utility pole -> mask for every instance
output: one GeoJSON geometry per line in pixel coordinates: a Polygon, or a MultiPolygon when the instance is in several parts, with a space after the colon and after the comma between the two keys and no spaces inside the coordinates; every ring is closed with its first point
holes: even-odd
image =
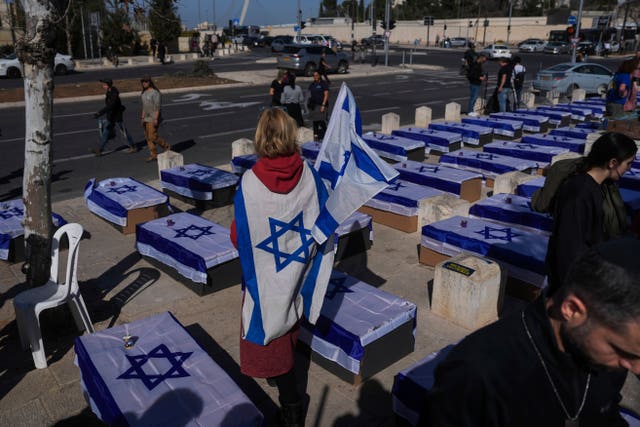
{"type": "Polygon", "coordinates": [[[81,2],[80,8],[81,26],[82,30],[82,34],[84,53],[84,59],[88,59],[87,50],[86,35],[84,21],[84,14],[83,5],[81,2]]]}
{"type": "Polygon", "coordinates": [[[302,21],[302,19],[301,0],[297,0],[297,8],[298,6],[297,13],[297,29],[298,27],[297,34],[297,38],[298,42],[300,41],[302,21]]]}
{"type": "Polygon", "coordinates": [[[574,36],[575,38],[573,43],[572,41],[572,56],[571,63],[574,64],[576,63],[576,54],[577,40],[579,37],[581,25],[581,21],[583,8],[583,1],[585,0],[580,0],[577,20],[576,27],[576,31],[574,36]]]}
{"type": "Polygon", "coordinates": [[[351,45],[353,46],[354,41],[355,39],[354,34],[355,18],[357,15],[357,2],[356,0],[352,0],[351,7],[351,45]]]}
{"type": "Polygon", "coordinates": [[[387,34],[390,34],[390,1],[386,0],[385,11],[385,21],[386,23],[385,28],[386,26],[385,33],[385,42],[384,46],[385,52],[385,66],[388,66],[389,46],[389,37],[387,37],[387,34]]]}
{"type": "Polygon", "coordinates": [[[202,22],[201,9],[201,4],[200,0],[198,0],[197,4],[198,6],[198,23],[196,27],[197,29],[202,22]]]}
{"type": "Polygon", "coordinates": [[[217,30],[216,19],[216,2],[217,1],[213,0],[213,10],[212,8],[213,14],[213,19],[212,17],[213,23],[212,21],[213,26],[213,30],[215,31],[217,30]]]}

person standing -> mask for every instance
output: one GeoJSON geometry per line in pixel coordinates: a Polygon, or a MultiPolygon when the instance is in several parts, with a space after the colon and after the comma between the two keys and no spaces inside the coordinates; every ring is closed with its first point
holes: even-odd
{"type": "Polygon", "coordinates": [[[638,65],[638,59],[634,58],[625,61],[620,65],[614,76],[606,97],[606,113],[614,118],[618,117],[622,118],[625,113],[625,104],[631,112],[636,108],[630,108],[635,104],[633,96],[635,91],[635,86],[633,81],[633,77],[638,65]]]}
{"type": "Polygon", "coordinates": [[[521,56],[514,56],[512,60],[513,70],[512,72],[513,88],[515,92],[515,106],[514,110],[520,107],[522,99],[522,92],[524,84],[525,78],[526,69],[521,63],[521,56]]]}
{"type": "Polygon", "coordinates": [[[308,105],[310,112],[310,118],[313,122],[314,137],[319,141],[323,140],[327,127],[326,122],[328,107],[329,88],[326,82],[322,81],[318,72],[316,71],[313,75],[313,81],[308,88],[309,94],[309,100],[308,105]]]}
{"type": "Polygon", "coordinates": [[[280,69],[279,68],[276,79],[272,80],[269,92],[270,97],[271,95],[271,105],[272,107],[281,105],[281,97],[285,84],[284,79],[286,74],[286,70],[280,69]]]}
{"type": "Polygon", "coordinates": [[[312,325],[317,319],[329,278],[333,257],[330,249],[326,252],[327,245],[318,246],[309,233],[328,196],[324,185],[314,169],[301,158],[296,141],[296,123],[282,109],[270,108],[261,113],[256,130],[255,143],[258,159],[254,167],[243,175],[234,199],[234,219],[231,225],[230,239],[238,249],[243,277],[243,291],[241,317],[241,333],[239,351],[241,372],[249,377],[264,378],[277,387],[281,409],[281,424],[285,427],[304,427],[304,405],[294,366],[296,345],[301,322],[304,316],[312,325]],[[286,233],[274,234],[274,223],[276,228],[290,228],[286,233]]]}
{"type": "Polygon", "coordinates": [[[94,114],[94,118],[99,119],[102,115],[106,116],[101,125],[101,139],[99,148],[94,149],[93,151],[98,157],[102,154],[110,136],[115,132],[115,128],[119,129],[122,134],[125,138],[129,147],[127,153],[134,153],[138,151],[135,145],[131,135],[127,130],[123,120],[123,113],[125,109],[121,101],[118,90],[113,84],[112,79],[105,78],[99,80],[102,84],[103,89],[105,90],[105,106],[100,110],[94,114]]]}
{"type": "Polygon", "coordinates": [[[620,427],[629,426],[620,413],[621,390],[628,373],[640,375],[640,266],[637,256],[640,251],[640,241],[633,239],[617,239],[596,246],[574,260],[565,284],[557,293],[548,297],[544,293],[533,303],[467,336],[448,353],[435,369],[434,383],[425,400],[419,426],[440,427],[444,426],[467,427],[487,426],[496,427],[539,427],[543,426],[620,427]]]}
{"type": "Polygon", "coordinates": [[[507,58],[500,58],[499,61],[500,67],[497,80],[498,84],[497,88],[499,108],[500,112],[511,111],[514,103],[512,84],[512,68],[507,58]]]}
{"type": "Polygon", "coordinates": [[[478,113],[474,110],[476,101],[480,93],[483,82],[486,83],[487,77],[483,70],[483,65],[487,60],[486,54],[480,52],[469,65],[467,73],[467,77],[470,85],[470,97],[468,107],[468,115],[474,117],[478,116],[478,113]]]}
{"type": "Polygon", "coordinates": [[[141,98],[142,108],[141,119],[150,155],[145,161],[149,162],[157,159],[157,145],[159,145],[166,151],[170,150],[170,145],[162,138],[158,134],[158,129],[162,120],[161,109],[161,94],[149,76],[144,76],[141,80],[142,89],[141,98]]]}
{"type": "MultiPolygon", "coordinates": [[[[563,181],[556,192],[551,213],[554,220],[551,236],[549,240],[546,261],[549,287],[547,292],[550,296],[564,283],[570,263],[591,247],[612,237],[612,231],[607,232],[611,227],[606,226],[605,221],[610,221],[607,217],[618,217],[614,207],[608,208],[605,215],[604,206],[609,190],[606,186],[608,182],[616,182],[629,170],[637,152],[637,147],[633,140],[621,133],[605,133],[595,141],[590,152],[578,166],[576,172],[563,181]]],[[[617,226],[621,234],[626,232],[627,220],[623,210],[624,227],[617,226]]],[[[548,174],[547,179],[553,179],[548,174]]],[[[623,204],[621,199],[618,204],[623,204]]]]}
{"type": "Polygon", "coordinates": [[[155,58],[156,56],[157,49],[158,45],[157,40],[154,38],[153,37],[150,41],[150,46],[151,50],[152,58],[155,58]]]}
{"type": "Polygon", "coordinates": [[[163,65],[165,64],[166,48],[164,42],[159,42],[158,45],[158,57],[163,65]]]}
{"type": "Polygon", "coordinates": [[[327,63],[326,58],[326,53],[324,49],[323,48],[319,62],[318,68],[318,72],[322,78],[326,81],[327,85],[330,85],[330,81],[327,74],[329,69],[331,68],[329,64],[327,63]]]}
{"type": "Polygon", "coordinates": [[[303,121],[301,104],[304,103],[304,95],[300,86],[295,84],[296,78],[293,73],[288,73],[287,78],[287,82],[284,86],[280,101],[282,106],[286,107],[288,113],[296,122],[299,127],[305,126],[303,121]]]}

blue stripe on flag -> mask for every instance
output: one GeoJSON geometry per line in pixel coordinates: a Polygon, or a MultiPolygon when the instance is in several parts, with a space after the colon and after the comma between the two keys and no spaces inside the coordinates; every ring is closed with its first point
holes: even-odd
{"type": "Polygon", "coordinates": [[[328,180],[331,184],[331,188],[334,189],[340,176],[341,176],[339,172],[335,170],[329,162],[322,161],[318,172],[322,178],[328,180]]]}
{"type": "Polygon", "coordinates": [[[305,317],[309,318],[318,276],[323,261],[327,241],[321,245],[316,245],[316,253],[312,262],[311,268],[306,277],[300,293],[303,300],[303,312],[305,317]]]}
{"type": "Polygon", "coordinates": [[[387,182],[386,178],[380,171],[368,154],[355,144],[351,144],[352,155],[355,159],[357,167],[377,181],[383,182],[387,182]]]}
{"type": "Polygon", "coordinates": [[[240,257],[243,276],[243,282],[254,303],[250,324],[245,326],[247,330],[246,340],[260,345],[264,345],[265,334],[262,322],[262,316],[256,275],[255,264],[252,251],[253,247],[250,236],[246,209],[241,182],[235,194],[234,201],[235,214],[238,248],[240,257]]]}

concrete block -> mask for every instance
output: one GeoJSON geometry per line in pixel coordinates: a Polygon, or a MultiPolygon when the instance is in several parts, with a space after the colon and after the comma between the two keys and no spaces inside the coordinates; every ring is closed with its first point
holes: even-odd
{"type": "Polygon", "coordinates": [[[538,176],[524,173],[519,171],[514,171],[499,175],[495,178],[494,183],[493,190],[494,194],[499,194],[503,193],[508,194],[515,194],[517,186],[524,183],[530,181],[538,176]]]}
{"type": "Polygon", "coordinates": [[[584,101],[586,98],[586,90],[584,89],[575,89],[572,91],[571,98],[572,102],[575,101],[584,101]]]}
{"type": "Polygon", "coordinates": [[[297,131],[296,139],[296,143],[299,145],[303,144],[307,142],[314,141],[314,134],[312,129],[305,127],[299,127],[297,131]]]}
{"type": "Polygon", "coordinates": [[[425,106],[420,107],[416,108],[415,117],[415,121],[414,126],[416,127],[427,128],[431,122],[432,118],[432,108],[425,106]]]}
{"type": "Polygon", "coordinates": [[[128,58],[127,61],[127,65],[132,65],[134,64],[133,59],[134,58],[128,58]]]}
{"type": "Polygon", "coordinates": [[[447,121],[460,122],[461,118],[460,119],[461,108],[460,104],[455,102],[452,102],[445,105],[445,121],[447,121]]]}
{"type": "Polygon", "coordinates": [[[418,224],[419,228],[426,225],[455,216],[468,216],[468,212],[470,207],[470,203],[451,194],[444,194],[442,195],[422,200],[419,202],[418,219],[418,224]]]}
{"type": "Polygon", "coordinates": [[[473,111],[479,114],[481,114],[483,113],[486,101],[485,99],[479,97],[475,102],[473,109],[473,111]]]}
{"type": "Polygon", "coordinates": [[[159,177],[160,180],[160,172],[165,169],[167,169],[178,166],[184,166],[184,159],[182,154],[174,152],[170,150],[162,153],[157,156],[159,177]]]}
{"type": "Polygon", "coordinates": [[[387,113],[382,116],[382,131],[381,133],[385,134],[390,135],[392,131],[398,129],[400,126],[400,116],[395,113],[387,113]]]}
{"type": "Polygon", "coordinates": [[[591,150],[593,144],[599,137],[605,133],[605,131],[598,131],[588,134],[587,136],[584,153],[585,156],[587,156],[591,150]]]}
{"type": "Polygon", "coordinates": [[[535,104],[535,94],[529,91],[527,91],[522,93],[522,101],[526,107],[527,108],[529,109],[534,108],[535,104]]]}
{"type": "Polygon", "coordinates": [[[578,153],[572,152],[565,152],[567,153],[560,154],[552,157],[552,161],[551,164],[553,164],[558,161],[568,159],[570,159],[582,157],[583,156],[578,153]]]}
{"type": "Polygon", "coordinates": [[[148,57],[148,62],[151,63],[155,63],[155,57],[151,56],[148,57]]]}
{"type": "Polygon", "coordinates": [[[232,158],[243,155],[256,154],[255,146],[252,140],[245,138],[241,138],[232,142],[232,158]]]}
{"type": "Polygon", "coordinates": [[[556,105],[558,104],[560,95],[558,91],[552,90],[553,91],[548,91],[546,94],[546,98],[552,105],[556,105]]]}
{"type": "Polygon", "coordinates": [[[471,255],[462,254],[435,265],[431,311],[435,314],[470,330],[475,330],[497,320],[502,303],[504,291],[502,284],[501,270],[498,264],[492,261],[471,255]]]}

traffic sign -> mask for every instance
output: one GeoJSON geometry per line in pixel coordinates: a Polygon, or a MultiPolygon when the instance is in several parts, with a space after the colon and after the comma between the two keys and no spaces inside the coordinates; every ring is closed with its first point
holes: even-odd
{"type": "Polygon", "coordinates": [[[577,23],[577,17],[573,15],[570,15],[568,18],[568,25],[576,25],[577,23]]]}
{"type": "Polygon", "coordinates": [[[293,28],[295,32],[298,32],[300,29],[301,28],[297,25],[296,24],[293,28]]]}
{"type": "Polygon", "coordinates": [[[240,20],[238,18],[234,18],[233,21],[233,25],[235,26],[240,24],[240,20]]]}

